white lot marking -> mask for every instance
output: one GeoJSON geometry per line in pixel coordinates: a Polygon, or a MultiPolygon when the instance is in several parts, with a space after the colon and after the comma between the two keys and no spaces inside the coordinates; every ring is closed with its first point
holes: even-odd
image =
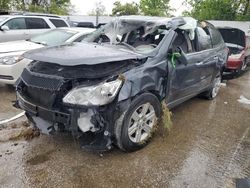
{"type": "Polygon", "coordinates": [[[243,134],[237,145],[235,150],[230,160],[229,164],[227,168],[227,172],[226,170],[225,173],[230,171],[232,168],[233,162],[235,159],[237,154],[241,148],[242,143],[245,139],[246,138],[249,131],[250,127],[248,127],[243,134]]]}
{"type": "Polygon", "coordinates": [[[239,103],[250,105],[250,100],[245,97],[242,95],[241,95],[239,100],[238,98],[238,102],[241,102],[239,103]]]}
{"type": "Polygon", "coordinates": [[[21,113],[11,118],[1,121],[0,120],[0,125],[3,124],[5,124],[17,119],[25,115],[25,112],[21,112],[21,113]]]}

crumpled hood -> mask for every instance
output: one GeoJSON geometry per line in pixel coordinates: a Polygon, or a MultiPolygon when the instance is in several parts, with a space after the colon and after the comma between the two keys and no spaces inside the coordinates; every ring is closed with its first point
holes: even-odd
{"type": "Polygon", "coordinates": [[[93,65],[105,63],[110,62],[126,60],[133,59],[141,59],[146,57],[139,54],[123,48],[118,46],[113,46],[105,45],[107,46],[97,44],[89,43],[74,43],[72,44],[65,45],[54,47],[49,47],[37,50],[30,51],[24,54],[24,57],[33,60],[44,62],[53,63],[65,66],[88,65],[93,65]]]}
{"type": "Polygon", "coordinates": [[[23,40],[19,41],[8,42],[0,43],[0,53],[9,53],[22,51],[26,51],[35,49],[45,47],[42,45],[31,42],[23,40]]]}

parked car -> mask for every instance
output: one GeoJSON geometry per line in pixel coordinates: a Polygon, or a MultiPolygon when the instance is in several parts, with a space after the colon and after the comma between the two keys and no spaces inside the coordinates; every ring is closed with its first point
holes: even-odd
{"type": "Polygon", "coordinates": [[[124,151],[133,151],[141,148],[148,143],[157,125],[157,121],[161,116],[161,103],[166,103],[169,109],[197,95],[202,95],[209,99],[214,99],[218,93],[221,81],[221,70],[228,57],[227,48],[218,30],[208,22],[199,22],[191,18],[164,18],[137,16],[125,16],[116,19],[90,34],[85,38],[83,43],[78,43],[59,47],[45,48],[26,53],[25,58],[33,60],[24,70],[17,86],[17,101],[16,106],[26,111],[27,117],[44,133],[55,133],[55,131],[69,131],[80,139],[83,148],[93,150],[109,150],[115,144],[124,151]]]}
{"type": "Polygon", "coordinates": [[[69,24],[63,19],[57,16],[45,15],[37,15],[34,14],[30,15],[6,15],[0,16],[0,42],[4,42],[29,39],[33,36],[48,31],[48,30],[60,27],[69,27],[69,24]]]}
{"type": "Polygon", "coordinates": [[[14,41],[12,42],[0,43],[0,83],[9,84],[15,84],[16,81],[20,76],[25,66],[31,62],[26,59],[23,59],[22,54],[30,50],[41,48],[45,46],[54,46],[61,45],[66,43],[79,42],[88,34],[96,29],[84,28],[58,28],[34,37],[28,40],[14,41]]]}
{"type": "Polygon", "coordinates": [[[246,36],[245,32],[239,29],[235,28],[227,27],[223,27],[225,28],[218,28],[226,44],[229,49],[229,57],[227,62],[225,66],[225,71],[228,72],[239,73],[245,70],[247,66],[250,62],[250,37],[246,36]]]}

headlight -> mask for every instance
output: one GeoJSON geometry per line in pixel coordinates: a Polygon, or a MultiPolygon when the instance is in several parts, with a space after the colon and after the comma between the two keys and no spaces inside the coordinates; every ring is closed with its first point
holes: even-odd
{"type": "Polygon", "coordinates": [[[119,90],[121,86],[122,82],[121,80],[117,79],[117,80],[109,82],[103,82],[97,85],[91,86],[85,86],[72,89],[63,99],[64,104],[65,103],[79,105],[87,105],[85,106],[92,105],[97,105],[99,106],[107,104],[113,101],[119,90]]]}
{"type": "Polygon", "coordinates": [[[21,56],[4,56],[6,57],[1,57],[0,60],[0,64],[7,65],[11,65],[16,63],[22,60],[24,58],[21,56]]]}

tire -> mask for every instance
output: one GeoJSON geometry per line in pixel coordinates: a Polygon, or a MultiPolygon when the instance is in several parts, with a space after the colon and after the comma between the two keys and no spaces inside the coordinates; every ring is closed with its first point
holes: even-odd
{"type": "Polygon", "coordinates": [[[244,72],[246,70],[247,66],[247,62],[248,61],[244,60],[241,67],[240,72],[244,72]]]}
{"type": "Polygon", "coordinates": [[[221,84],[221,80],[222,80],[221,74],[220,74],[218,75],[217,75],[213,82],[213,84],[212,88],[211,88],[207,91],[205,92],[203,96],[209,100],[211,100],[215,99],[218,94],[221,84]]]}
{"type": "Polygon", "coordinates": [[[161,113],[161,105],[157,97],[150,93],[145,93],[136,97],[132,102],[129,107],[120,117],[116,122],[115,127],[115,131],[116,145],[121,149],[128,152],[135,151],[140,149],[144,147],[149,142],[157,124],[157,118],[159,118],[161,113]]]}

